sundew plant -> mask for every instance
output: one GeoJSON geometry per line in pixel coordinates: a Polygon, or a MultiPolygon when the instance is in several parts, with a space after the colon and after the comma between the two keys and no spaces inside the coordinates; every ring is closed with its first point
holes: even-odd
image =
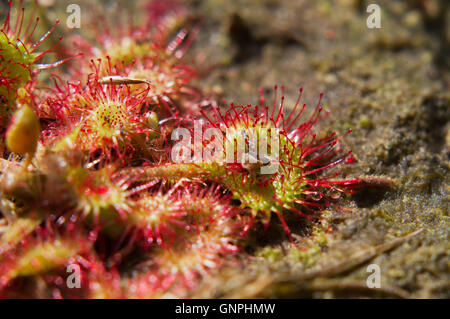
{"type": "Polygon", "coordinates": [[[244,269],[257,263],[256,251],[271,237],[281,238],[293,255],[307,253],[308,249],[293,229],[308,228],[310,240],[323,236],[322,214],[329,213],[352,214],[340,205],[363,180],[343,178],[341,167],[351,164],[356,160],[342,141],[351,130],[341,135],[317,125],[328,114],[318,93],[316,105],[306,105],[303,101],[307,90],[299,89],[293,103],[287,103],[283,87],[275,87],[272,96],[261,92],[256,105],[241,100],[229,105],[201,87],[202,73],[195,60],[187,58],[191,46],[202,29],[202,24],[189,20],[185,9],[178,2],[160,0],[144,5],[142,24],[128,23],[128,19],[111,21],[97,9],[90,24],[89,36],[63,34],[69,40],[61,42],[57,20],[47,30],[38,17],[39,3],[10,1],[0,32],[0,175],[0,296],[6,298],[150,298],[194,296],[205,282],[229,269],[244,269]]]}

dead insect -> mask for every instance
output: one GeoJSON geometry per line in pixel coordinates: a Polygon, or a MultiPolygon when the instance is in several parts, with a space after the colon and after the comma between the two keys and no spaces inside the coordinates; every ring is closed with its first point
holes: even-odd
{"type": "Polygon", "coordinates": [[[99,79],[99,83],[102,84],[114,84],[112,85],[121,84],[146,84],[150,85],[151,84],[149,80],[144,79],[140,79],[127,77],[121,76],[106,76],[99,79]]]}

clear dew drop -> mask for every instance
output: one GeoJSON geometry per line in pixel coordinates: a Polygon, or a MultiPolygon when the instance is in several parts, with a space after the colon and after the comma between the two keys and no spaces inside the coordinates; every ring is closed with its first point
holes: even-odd
{"type": "Polygon", "coordinates": [[[64,224],[66,220],[64,216],[62,216],[58,218],[57,222],[56,222],[58,226],[60,226],[64,224]]]}
{"type": "Polygon", "coordinates": [[[312,194],[311,192],[311,196],[310,194],[312,200],[317,201],[321,200],[322,198],[322,196],[320,192],[313,192],[312,194]]]}

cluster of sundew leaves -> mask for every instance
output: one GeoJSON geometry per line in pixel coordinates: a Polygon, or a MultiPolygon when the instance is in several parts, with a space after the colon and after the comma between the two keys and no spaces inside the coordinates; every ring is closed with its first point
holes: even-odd
{"type": "Polygon", "coordinates": [[[25,17],[25,8],[21,6],[18,7],[15,22],[12,17],[13,7],[12,1],[8,1],[9,9],[5,20],[0,29],[0,128],[2,133],[9,120],[12,111],[18,108],[18,103],[29,102],[31,93],[35,82],[37,70],[57,65],[63,62],[63,60],[50,65],[37,64],[41,58],[51,50],[38,52],[39,47],[54,30],[54,29],[59,22],[57,21],[54,27],[44,34],[37,40],[34,39],[36,28],[39,21],[39,17],[35,17],[34,9],[28,21],[24,21],[25,17]]]}
{"type": "MultiPolygon", "coordinates": [[[[33,30],[22,33],[23,11],[17,17],[16,28],[10,29],[9,15],[2,32],[7,42],[1,49],[10,55],[2,61],[2,83],[9,93],[5,98],[18,109],[10,120],[5,140],[10,152],[9,159],[1,159],[0,208],[0,296],[36,296],[30,287],[39,284],[41,294],[57,298],[84,298],[189,296],[201,280],[227,266],[243,266],[247,256],[243,248],[253,240],[248,234],[256,223],[268,224],[276,213],[292,243],[286,216],[317,217],[321,210],[334,205],[338,194],[347,192],[356,180],[336,180],[337,173],[327,174],[328,169],[348,159],[350,153],[341,151],[340,140],[334,133],[324,139],[316,136],[315,125],[322,115],[321,99],[310,116],[306,117],[306,105],[300,103],[302,91],[291,111],[285,115],[284,96],[279,103],[276,96],[272,107],[267,106],[261,94],[260,105],[232,106],[223,112],[191,84],[196,72],[183,56],[197,30],[196,25],[177,29],[185,18],[179,4],[151,1],[147,8],[145,23],[116,33],[99,33],[95,42],[83,41],[83,55],[66,62],[69,72],[55,76],[54,86],[38,92],[34,85],[27,86],[30,104],[17,103],[18,90],[31,81],[36,82],[33,71],[40,56],[32,53],[42,40],[32,43],[33,30]],[[170,158],[175,143],[170,137],[174,129],[184,127],[194,132],[195,121],[202,121],[204,130],[216,127],[224,136],[220,149],[225,150],[244,134],[247,151],[253,139],[258,144],[265,142],[260,132],[265,129],[279,134],[279,155],[271,148],[269,158],[260,158],[254,163],[220,161],[176,163],[170,158]],[[67,286],[67,268],[75,266],[81,269],[81,288],[71,289],[67,286]],[[261,174],[259,170],[272,161],[280,167],[274,174],[261,174]],[[200,105],[213,104],[212,110],[202,110],[200,105]],[[22,77],[23,67],[30,77],[22,77]],[[28,58],[27,65],[19,59],[28,58]]],[[[203,147],[213,147],[219,140],[205,141],[203,147]]]]}

